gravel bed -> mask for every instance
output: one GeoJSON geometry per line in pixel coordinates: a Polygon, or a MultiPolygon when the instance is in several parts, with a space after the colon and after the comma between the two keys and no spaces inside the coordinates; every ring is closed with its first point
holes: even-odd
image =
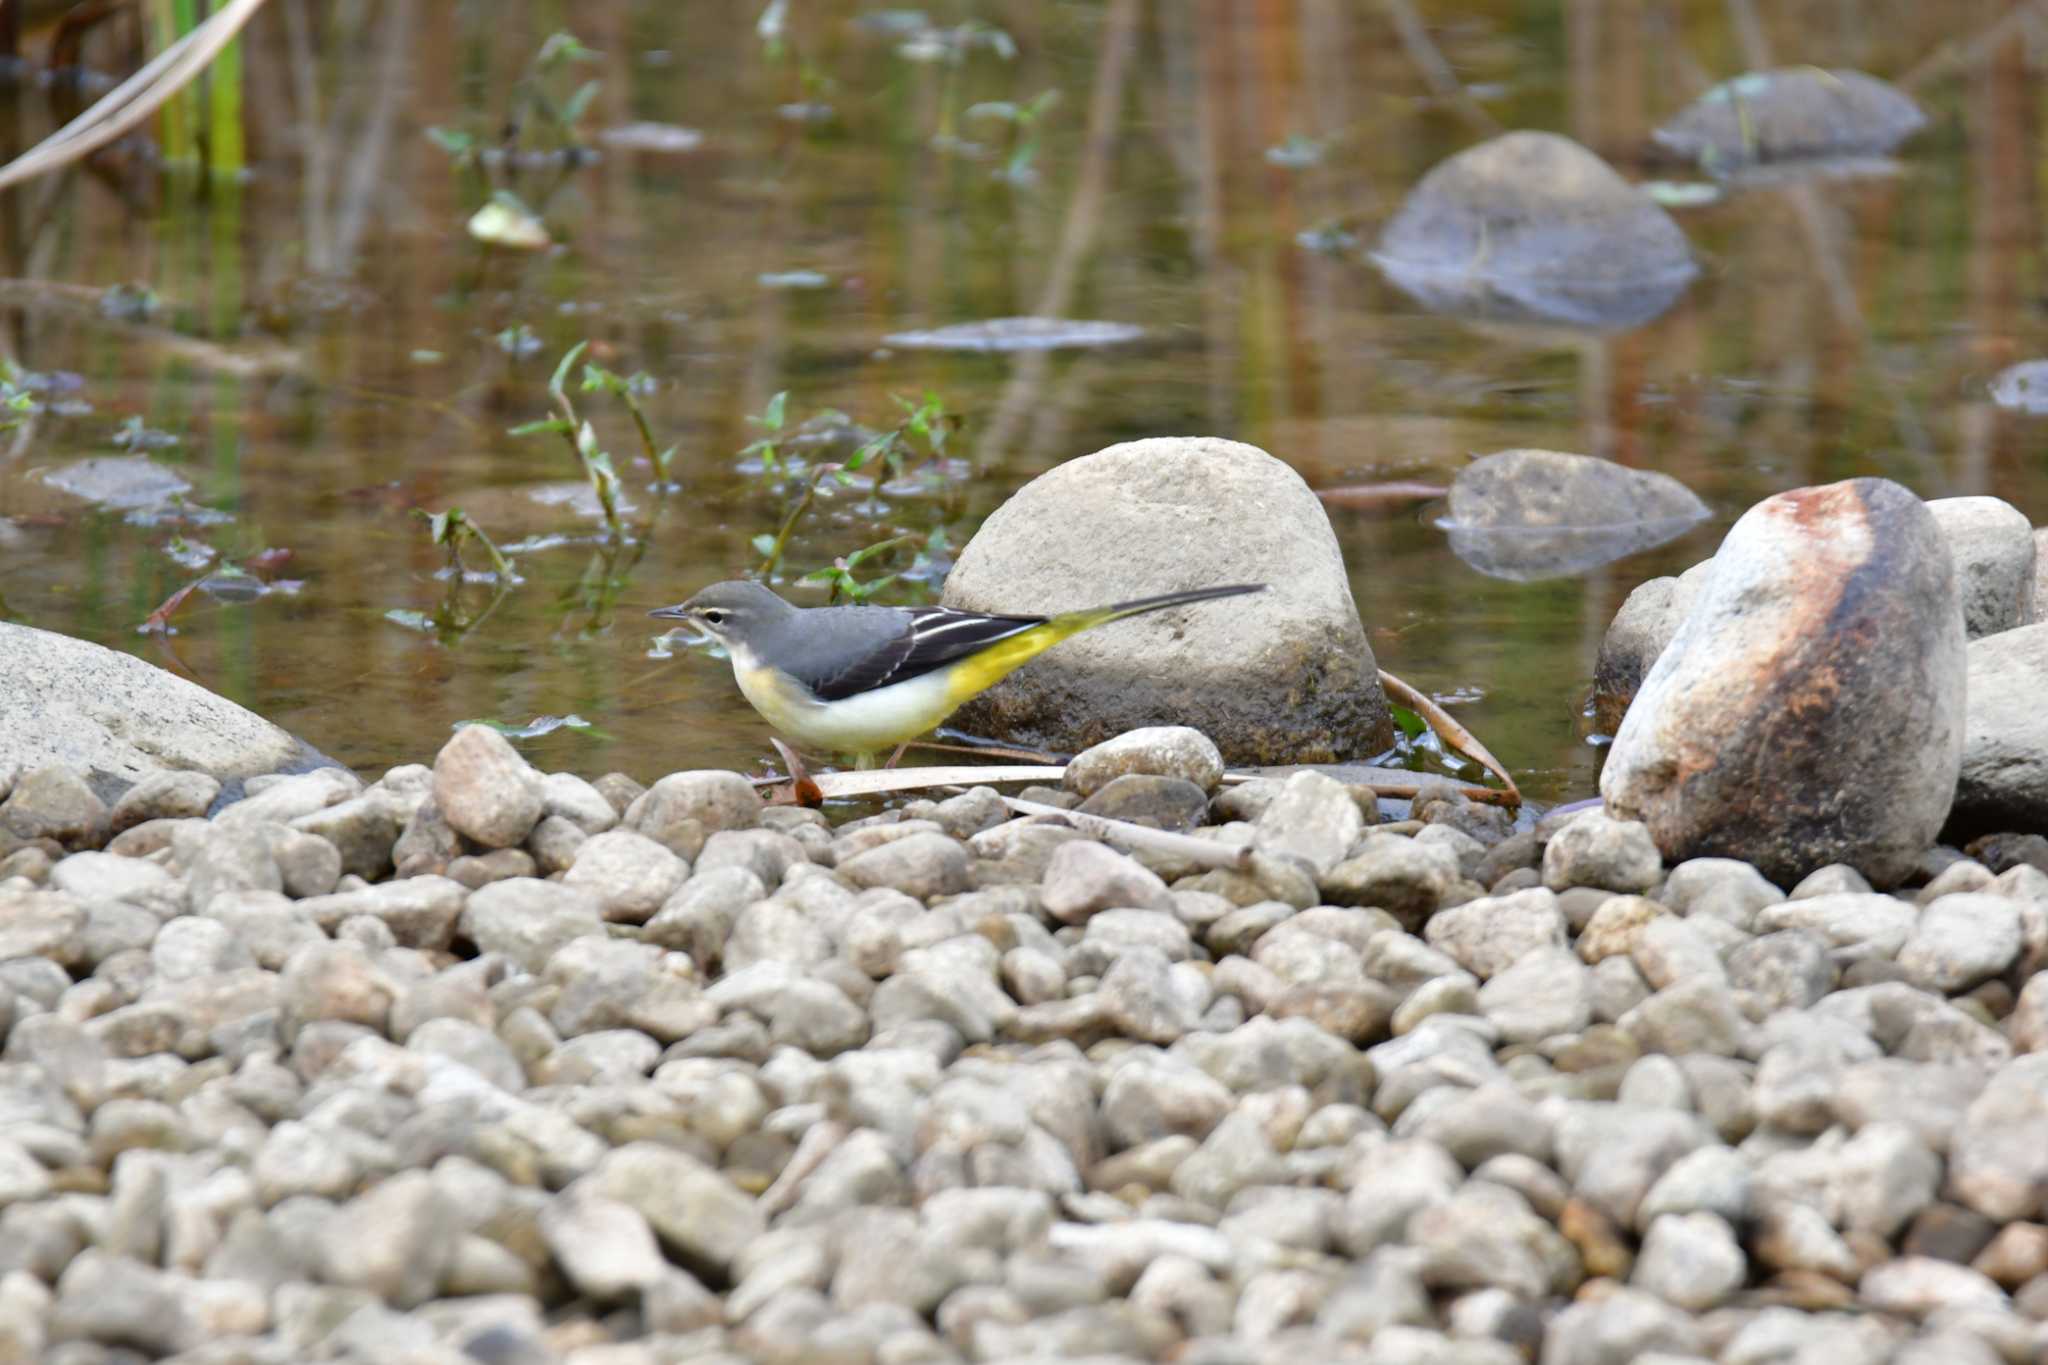
{"type": "Polygon", "coordinates": [[[1446,797],[1382,826],[1370,796],[1316,772],[1223,787],[1214,747],[1192,730],[1137,731],[1088,752],[1047,800],[1253,850],[1242,868],[1095,840],[1055,817],[1017,818],[985,787],[833,826],[819,812],[766,806],[737,774],[677,772],[653,784],[537,773],[494,731],[464,728],[434,761],[365,783],[338,768],[256,781],[231,805],[196,773],[151,778],[109,809],[63,768],[0,777],[0,1362],[769,1362],[1121,1361],[1541,1365],[1985,1365],[2041,1359],[2048,1324],[2048,841],[2010,836],[1927,854],[1911,889],[1882,895],[1839,866],[1785,888],[1726,858],[1664,866],[1644,826],[1589,812],[1516,829],[1501,811],[1446,797]]]}

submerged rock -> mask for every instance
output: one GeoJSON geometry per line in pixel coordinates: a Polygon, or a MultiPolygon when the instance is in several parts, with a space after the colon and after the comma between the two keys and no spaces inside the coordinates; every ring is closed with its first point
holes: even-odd
{"type": "Polygon", "coordinates": [[[1713,172],[1766,162],[1884,155],[1926,124],[1926,117],[1913,100],[1888,83],[1854,70],[1795,66],[1742,74],[1714,87],[1651,134],[1655,142],[1713,172]]]}
{"type": "Polygon", "coordinates": [[[1576,574],[1671,540],[1706,519],[1709,510],[1696,494],[1672,477],[1656,471],[1632,469],[1600,458],[1539,449],[1516,449],[1483,456],[1460,470],[1449,489],[1449,519],[1438,524],[1448,532],[1452,551],[1479,572],[1508,580],[1527,581],[1576,574]]]}
{"type": "Polygon", "coordinates": [[[1070,640],[960,708],[954,723],[975,732],[1075,753],[1131,729],[1162,724],[1191,726],[1211,738],[1229,762],[1265,764],[1329,762],[1379,753],[1392,742],[1389,714],[1335,538],[1319,502],[1291,467],[1252,446],[1210,438],[1159,438],[1121,444],[1060,466],[1029,483],[993,514],[965,549],[945,584],[944,605],[977,611],[1052,612],[1202,585],[1264,581],[1266,592],[1140,616],[1070,640]]]}
{"type": "Polygon", "coordinates": [[[1708,855],[1740,857],[1782,885],[1830,863],[1849,863],[1877,886],[1893,885],[1911,872],[1946,818],[1961,757],[1964,728],[1964,636],[1947,546],[1925,504],[1896,483],[1866,478],[1779,494],[1756,505],[1729,531],[1700,600],[1648,677],[1621,725],[1602,775],[1601,790],[1613,815],[1645,821],[1668,861],[1708,855]]]}
{"type": "Polygon", "coordinates": [[[1583,146],[1555,134],[1520,130],[1468,149],[1429,171],[1388,226],[1372,259],[1393,283],[1432,311],[1513,321],[1538,321],[1598,328],[1637,326],[1668,309],[1698,271],[1684,234],[1669,215],[1583,146]]]}
{"type": "Polygon", "coordinates": [[[92,643],[0,621],[0,772],[60,764],[80,772],[100,800],[110,803],[142,779],[171,771],[198,771],[224,781],[331,765],[329,760],[281,728],[196,685],[133,656],[92,643]]]}
{"type": "Polygon", "coordinates": [[[1987,387],[1994,404],[2002,408],[2031,415],[2048,414],[2048,359],[2034,359],[2009,366],[1994,377],[1987,387]]]}

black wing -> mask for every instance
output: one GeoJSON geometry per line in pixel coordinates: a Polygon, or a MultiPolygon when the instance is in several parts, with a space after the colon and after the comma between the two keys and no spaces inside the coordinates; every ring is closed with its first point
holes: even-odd
{"type": "Polygon", "coordinates": [[[921,676],[955,661],[987,645],[1042,624],[1046,617],[989,615],[936,607],[908,610],[909,621],[903,633],[861,653],[827,676],[804,680],[821,700],[834,701],[921,676]]]}

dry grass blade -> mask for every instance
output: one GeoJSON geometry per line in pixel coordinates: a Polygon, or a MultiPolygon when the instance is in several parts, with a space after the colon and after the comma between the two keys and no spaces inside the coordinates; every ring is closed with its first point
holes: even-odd
{"type": "Polygon", "coordinates": [[[1373,484],[1344,486],[1315,490],[1316,496],[1327,505],[1364,508],[1396,507],[1410,502],[1431,500],[1448,496],[1448,486],[1418,481],[1390,481],[1373,484]]]}
{"type": "Polygon", "coordinates": [[[1231,845],[1105,817],[1005,796],[1004,805],[1023,815],[1056,817],[1086,835],[1136,848],[1177,856],[1207,867],[1241,870],[1249,866],[1253,851],[1249,846],[1231,845]]]}
{"type": "Polygon", "coordinates": [[[1513,805],[1521,805],[1521,795],[1508,771],[1481,742],[1429,697],[1384,670],[1379,670],[1381,685],[1395,700],[1417,712],[1446,743],[1480,763],[1500,779],[1513,805]]]}
{"type": "Polygon", "coordinates": [[[230,0],[229,4],[197,26],[63,128],[0,169],[0,188],[6,188],[68,165],[128,133],[194,79],[215,59],[266,0],[230,0]]]}

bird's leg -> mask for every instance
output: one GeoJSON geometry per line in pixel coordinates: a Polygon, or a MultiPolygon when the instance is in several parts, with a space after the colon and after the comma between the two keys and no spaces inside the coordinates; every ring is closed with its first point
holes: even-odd
{"type": "Polygon", "coordinates": [[[906,751],[908,746],[908,741],[899,744],[886,762],[881,766],[885,769],[893,769],[906,751]]]}
{"type": "Polygon", "coordinates": [[[770,736],[770,742],[783,759],[790,779],[792,797],[797,804],[808,806],[822,805],[823,794],[792,747],[776,737],[770,736]]]}

